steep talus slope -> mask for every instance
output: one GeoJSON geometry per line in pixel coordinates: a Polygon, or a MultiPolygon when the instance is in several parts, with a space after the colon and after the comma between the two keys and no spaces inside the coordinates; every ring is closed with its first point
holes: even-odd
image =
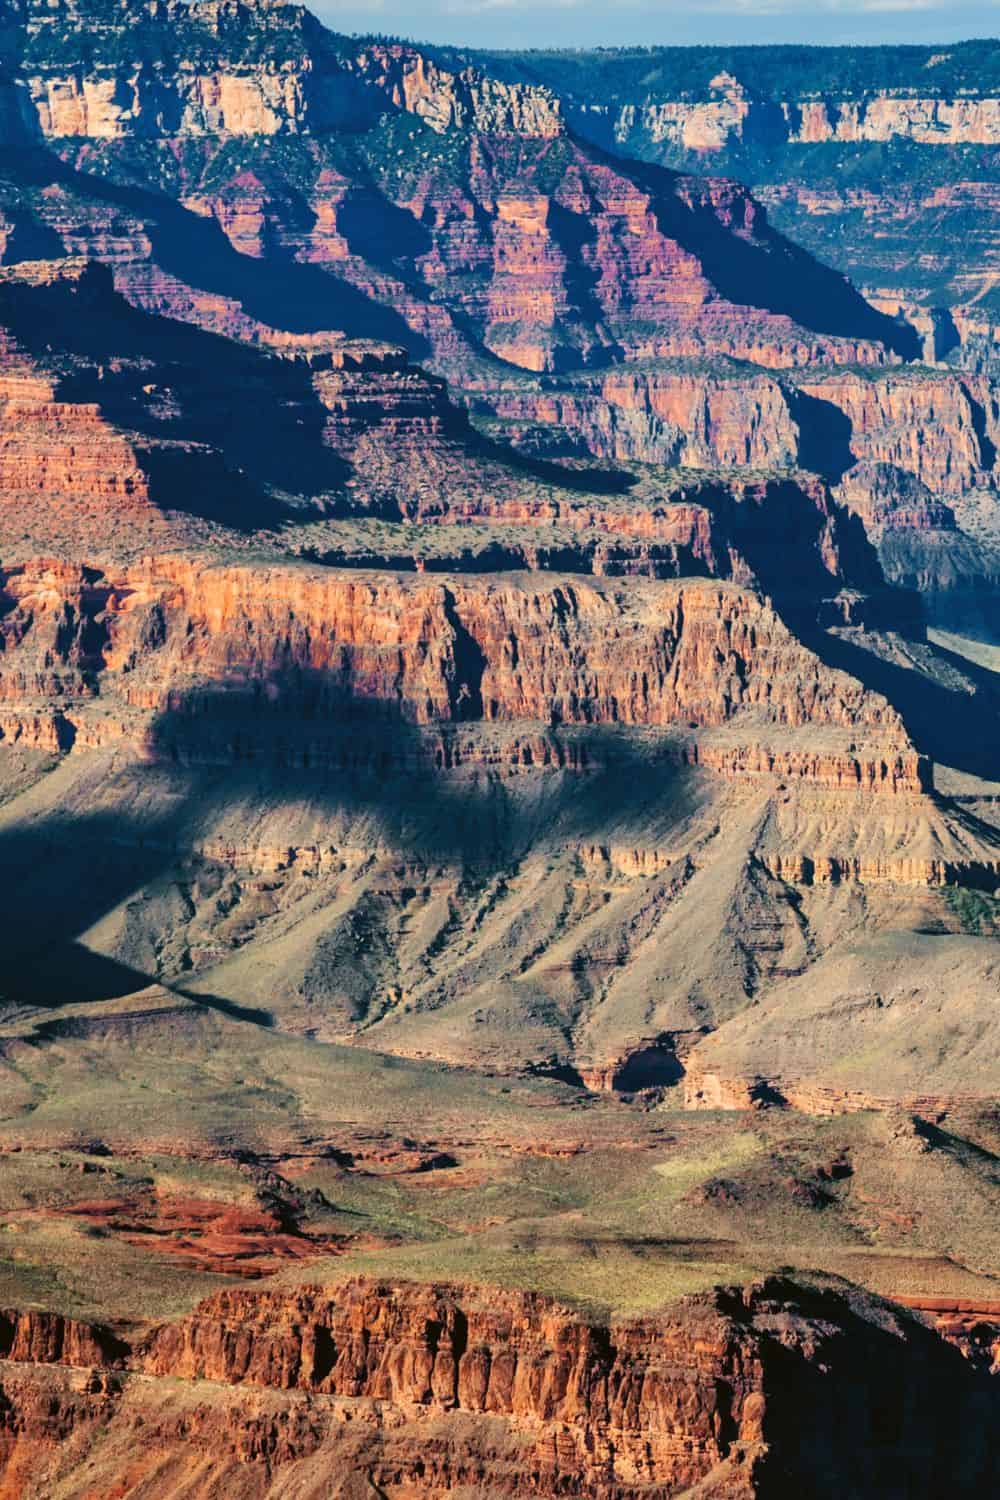
{"type": "Polygon", "coordinates": [[[140,991],[152,978],[275,1018],[292,1031],[486,1067],[572,1069],[607,1088],[626,1057],[662,1036],[666,1076],[696,1036],[815,960],[850,927],[893,920],[903,890],[995,884],[1000,852],[990,825],[942,805],[930,794],[930,772],[889,702],[813,656],[753,592],[709,581],[619,583],[538,575],[431,578],[165,557],[110,574],[50,563],[9,570],[5,582],[2,726],[6,745],[63,755],[62,766],[4,811],[11,873],[18,872],[19,933],[9,952],[11,994],[32,1005],[52,1003],[71,983],[96,995],[140,991]],[[68,889],[106,825],[115,827],[120,869],[85,902],[71,901],[55,946],[29,870],[33,840],[48,841],[68,889]]]}
{"type": "MultiPolygon", "coordinates": [[[[612,1081],[631,1052],[664,1035],[669,1053],[828,949],[831,888],[995,884],[995,832],[934,799],[927,746],[940,758],[943,707],[965,715],[980,741],[954,753],[959,771],[978,770],[993,741],[994,699],[927,645],[915,596],[887,587],[873,543],[905,535],[910,553],[888,582],[928,584],[931,564],[911,538],[955,534],[952,511],[917,487],[959,498],[993,481],[995,413],[986,381],[905,366],[902,331],[771,231],[743,188],[620,164],[567,132],[552,95],[465,68],[451,73],[413,49],[345,44],[294,7],[24,7],[9,41],[19,115],[31,139],[8,162],[18,215],[9,247],[50,238],[111,261],[116,284],[92,261],[20,260],[0,280],[9,430],[0,475],[5,522],[3,732],[7,747],[60,756],[97,752],[147,761],[153,825],[163,765],[183,767],[192,817],[186,848],[297,871],[332,857],[276,778],[305,774],[311,800],[335,807],[348,858],[311,902],[282,888],[250,923],[156,897],[140,920],[117,893],[65,935],[70,956],[91,928],[96,952],[128,969],[113,984],[192,978],[269,1013],[266,974],[283,973],[274,1007],[292,1026],[481,1064],[500,1056],[527,1010],[533,1025],[507,1061],[612,1081]],[[271,826],[241,831],[244,810],[202,806],[206,772],[261,767],[271,826]],[[347,337],[360,328],[413,341],[414,327],[440,365],[465,373],[479,430],[395,342],[347,337]],[[538,454],[547,424],[576,446],[566,465],[538,454]],[[640,817],[634,790],[666,785],[661,819],[640,817]],[[427,821],[412,825],[411,775],[427,789],[427,821]],[[524,860],[533,867],[516,902],[506,900],[524,860]],[[361,854],[374,826],[377,874],[361,854]],[[240,953],[251,933],[266,970],[240,953]],[[551,854],[569,829],[569,862],[551,854]],[[139,59],[123,80],[126,43],[139,59]],[[334,93],[347,114],[322,114],[334,93]],[[491,815],[477,851],[475,820],[491,815]]],[[[867,919],[879,925],[893,897],[861,896],[867,919]]]]}
{"type": "Polygon", "coordinates": [[[739,1107],[756,1091],[786,1098],[800,1107],[822,1111],[871,1107],[890,1097],[903,1096],[916,1112],[930,1113],[941,1100],[976,1092],[976,1075],[991,1047],[987,1017],[997,982],[997,961],[990,944],[972,944],[960,937],[934,941],[925,936],[888,934],[827,959],[812,973],[806,986],[793,977],[751,1018],[738,1018],[701,1044],[689,1063],[688,1096],[697,1107],[739,1107]],[[913,1061],[922,1056],[936,1061],[924,1071],[913,1061]]]}

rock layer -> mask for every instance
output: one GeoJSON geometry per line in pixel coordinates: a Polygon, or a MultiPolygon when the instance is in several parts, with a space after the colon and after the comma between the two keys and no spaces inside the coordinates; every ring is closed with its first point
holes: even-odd
{"type": "MultiPolygon", "coordinates": [[[[88,737],[71,700],[98,695],[126,732],[131,710],[187,715],[245,713],[251,703],[271,704],[271,711],[341,716],[346,710],[413,723],[542,721],[553,725],[712,726],[751,712],[775,727],[826,726],[872,736],[880,749],[870,769],[855,774],[876,784],[919,791],[926,777],[893,708],[848,675],[827,669],[795,640],[771,609],[753,594],[706,582],[615,585],[581,580],[429,581],[295,569],[206,566],[184,558],[163,559],[113,578],[67,565],[37,564],[6,572],[2,696],[27,711],[32,695],[49,695],[55,720],[88,737]]],[[[159,735],[173,733],[165,719],[159,735]]]]}
{"type": "MultiPolygon", "coordinates": [[[[997,1475],[986,1429],[995,1400],[990,1384],[935,1333],[890,1308],[830,1290],[809,1291],[778,1281],[687,1300],[659,1317],[608,1326],[581,1319],[533,1294],[355,1281],[335,1290],[220,1295],[181,1324],[160,1328],[123,1360],[143,1377],[93,1374],[85,1384],[23,1362],[3,1364],[4,1472],[27,1500],[88,1453],[106,1483],[121,1479],[122,1449],[142,1419],[156,1435],[155,1463],[199,1461],[204,1484],[223,1482],[234,1456],[241,1460],[244,1494],[285,1493],[264,1487],[283,1478],[305,1496],[319,1495],[307,1461],[317,1455],[329,1484],[330,1464],[386,1493],[439,1494],[471,1482],[484,1494],[672,1495],[698,1484],[700,1493],[732,1497],[766,1496],[793,1482],[831,1496],[840,1488],[931,1497],[944,1474],[955,1495],[973,1494],[997,1475]],[[163,1378],[239,1383],[239,1399],[206,1393],[182,1426],[172,1416],[163,1378]],[[70,1429],[78,1435],[62,1466],[51,1445],[70,1429]],[[222,1423],[241,1436],[220,1442],[222,1423]],[[113,1435],[98,1445],[97,1425],[113,1435]]],[[[133,1449],[127,1468],[130,1484],[154,1471],[133,1449]]]]}

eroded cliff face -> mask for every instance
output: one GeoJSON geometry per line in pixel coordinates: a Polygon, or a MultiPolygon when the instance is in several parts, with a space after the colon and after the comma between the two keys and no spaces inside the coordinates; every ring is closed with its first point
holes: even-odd
{"type": "MultiPolygon", "coordinates": [[[[800,470],[819,471],[831,486],[834,500],[858,518],[888,580],[923,594],[934,619],[991,634],[984,612],[998,568],[994,553],[997,414],[992,388],[984,377],[920,368],[879,372],[842,369],[782,374],[719,363],[659,362],[622,365],[608,372],[500,384],[483,379],[469,401],[477,420],[499,418],[503,436],[525,454],[598,454],[614,461],[677,465],[683,473],[729,471],[724,484],[730,495],[741,491],[738,470],[788,472],[789,481],[826,504],[800,470]],[[979,495],[978,537],[960,529],[954,507],[979,495]]],[[[776,499],[763,504],[771,519],[751,538],[740,524],[751,512],[714,504],[709,487],[691,495],[705,508],[701,526],[685,534],[680,504],[670,510],[671,538],[691,554],[689,569],[705,562],[716,573],[725,549],[776,594],[788,572],[765,544],[767,525],[784,541],[806,521],[804,508],[782,521],[776,499]]],[[[819,551],[870,592],[879,592],[863,546],[840,515],[819,551]]],[[[909,630],[915,623],[902,594],[873,611],[867,601],[863,618],[909,630]]],[[[664,522],[649,515],[644,534],[667,538],[664,522]]],[[[607,524],[628,527],[624,515],[607,524]]]]}
{"type": "Polygon", "coordinates": [[[340,68],[322,27],[301,7],[275,3],[208,0],[192,5],[163,0],[141,9],[82,0],[64,0],[57,7],[17,0],[6,8],[16,22],[6,39],[11,59],[21,67],[18,82],[5,84],[7,129],[23,142],[32,138],[113,140],[127,137],[154,138],[163,133],[234,136],[296,133],[307,128],[342,123],[365,112],[359,89],[340,68]],[[82,59],[78,40],[90,28],[93,40],[82,59]]]}
{"type": "MultiPolygon", "coordinates": [[[[759,204],[733,180],[690,178],[613,163],[565,131],[557,98],[545,88],[504,80],[476,67],[447,68],[412,47],[360,45],[332,35],[296,6],[236,4],[179,5],[165,1],[139,13],[97,6],[22,7],[21,42],[11,45],[8,120],[21,119],[21,136],[51,145],[72,171],[56,168],[47,193],[38,177],[10,205],[19,239],[57,235],[67,249],[115,261],[120,286],[143,305],[220,325],[226,291],[210,273],[219,251],[204,234],[197,255],[183,254],[184,218],[140,193],[95,194],[93,178],[133,172],[127,162],[141,148],[144,179],[196,217],[214,219],[238,253],[323,266],[385,310],[381,322],[405,332],[412,350],[431,348],[441,367],[469,372],[485,354],[527,369],[550,370],[630,358],[726,353],[778,368],[821,359],[881,364],[916,351],[915,339],[773,233],[759,204]],[[221,167],[215,142],[231,142],[232,170],[221,167]],[[74,42],[89,37],[84,63],[74,58],[74,42]],[[353,167],[338,145],[347,141],[358,157],[353,167]]],[[[248,304],[270,299],[237,296],[228,316],[232,332],[269,322],[248,304]]],[[[360,322],[361,303],[327,288],[329,300],[360,322]]]]}
{"type": "Polygon", "coordinates": [[[6,39],[9,53],[22,72],[17,84],[5,84],[4,122],[9,134],[21,139],[151,139],[164,135],[243,137],[301,133],[369,122],[387,103],[422,118],[435,130],[464,126],[485,133],[552,136],[564,131],[558,100],[546,89],[501,82],[473,67],[450,73],[413,48],[398,45],[358,47],[328,33],[305,8],[278,0],[201,0],[194,4],[162,0],[141,10],[87,0],[63,0],[56,6],[16,0],[6,8],[15,22],[6,39]],[[83,62],[74,43],[90,27],[95,41],[83,62]]]}
{"type": "Polygon", "coordinates": [[[908,370],[872,380],[852,378],[850,372],[810,375],[796,382],[800,391],[839,410],[849,423],[847,442],[856,461],[890,464],[914,475],[939,496],[952,496],[990,482],[996,459],[998,420],[996,400],[988,382],[980,378],[940,375],[908,370]]]}
{"type": "MultiPolygon", "coordinates": [[[[738,366],[676,363],[626,365],[598,375],[491,389],[484,383],[483,400],[512,427],[514,438],[528,447],[537,427],[538,447],[545,443],[545,428],[553,428],[552,447],[576,439],[581,449],[611,458],[699,468],[815,469],[836,480],[854,465],[882,465],[884,490],[886,466],[910,475],[939,497],[955,496],[994,484],[998,427],[996,402],[988,381],[979,377],[923,368],[863,372],[855,369],[827,369],[783,375],[738,366]]],[[[865,475],[854,473],[851,493],[860,493],[865,475]]]]}
{"type": "Polygon", "coordinates": [[[668,144],[689,151],[712,153],[740,146],[773,148],[778,144],[884,142],[900,139],[933,146],[994,145],[1000,142],[1000,100],[990,97],[949,97],[895,89],[888,77],[883,93],[873,91],[865,97],[837,97],[835,91],[826,97],[765,97],[726,72],[720,72],[709,82],[706,98],[662,100],[628,103],[607,111],[612,131],[619,144],[634,146],[640,136],[657,145],[668,144]]]}
{"type": "Polygon", "coordinates": [[[609,150],[679,169],[730,173],[751,184],[783,232],[850,277],[876,305],[907,322],[919,334],[925,357],[995,372],[997,338],[993,256],[988,226],[997,195],[993,154],[1000,120],[996,91],[994,43],[986,40],[943,47],[800,49],[793,56],[777,48],[715,47],[694,59],[678,47],[556,58],[475,56],[480,65],[498,67],[508,79],[530,78],[554,89],[571,128],[609,150]]]}
{"type": "MultiPolygon", "coordinates": [[[[925,779],[895,709],[854,679],[822,666],[756,595],[709,582],[612,584],[586,581],[457,579],[439,582],[294,569],[208,566],[183,558],[163,558],[114,577],[68,565],[38,563],[5,573],[3,695],[9,705],[18,702],[26,723],[47,710],[57,738],[90,738],[69,700],[100,695],[127,735],[131,710],[200,715],[203,702],[225,717],[227,696],[238,711],[246,693],[274,707],[336,716],[346,709],[421,724],[471,721],[644,726],[718,726],[747,714],[779,727],[828,726],[871,734],[879,746],[873,762],[858,758],[858,779],[918,790],[925,779]],[[34,693],[63,700],[40,706],[34,693]]],[[[100,733],[114,732],[102,713],[100,733]]]]}
{"type": "Polygon", "coordinates": [[[546,89],[503,82],[471,67],[457,73],[446,71],[416,49],[402,44],[363,46],[347,65],[352,71],[390,98],[393,104],[419,117],[439,133],[452,127],[470,128],[483,134],[549,138],[564,134],[565,128],[558,99],[546,89]]]}
{"type": "Polygon", "coordinates": [[[351,1494],[347,1476],[379,1493],[441,1495],[469,1483],[481,1494],[677,1495],[697,1484],[699,1494],[745,1498],[777,1494],[788,1484],[806,1484],[816,1495],[882,1492],[931,1497],[945,1474],[956,1496],[990,1485],[997,1471],[987,1432],[995,1397],[988,1378],[917,1320],[845,1290],[809,1291],[778,1280],[686,1300],[659,1316],[610,1325],[588,1322],[534,1294],[361,1281],[330,1289],[219,1295],[187,1318],[101,1360],[98,1348],[47,1357],[5,1340],[3,1471],[8,1487],[30,1500],[58,1482],[69,1496],[85,1471],[107,1485],[186,1479],[185,1491],[199,1496],[240,1476],[240,1492],[252,1497],[328,1494],[331,1464],[340,1476],[338,1493],[351,1494]],[[92,1372],[77,1377],[57,1367],[83,1364],[92,1372]],[[72,1430],[75,1440],[60,1452],[56,1444],[72,1430]]]}
{"type": "MultiPolygon", "coordinates": [[[[252,147],[253,165],[222,181],[207,155],[199,169],[197,148],[185,153],[190,170],[181,191],[184,207],[219,224],[236,250],[260,259],[274,250],[343,278],[374,303],[392,306],[414,347],[429,345],[442,370],[473,374],[484,351],[520,368],[556,371],[628,358],[729,355],[779,368],[820,360],[882,365],[918,348],[896,323],[866,307],[841,281],[801,258],[770,231],[760,207],[736,183],[619,170],[569,137],[427,132],[419,146],[390,122],[384,143],[375,131],[361,140],[361,149],[372,154],[372,183],[365,187],[350,178],[319,136],[305,153],[293,190],[265,144],[252,147]],[[392,173],[383,158],[402,151],[404,166],[392,173]],[[302,175],[309,214],[301,213],[302,175]]],[[[113,225],[118,285],[141,304],[197,318],[197,301],[162,274],[155,227],[118,211],[113,225]]],[[[59,190],[35,209],[73,247],[103,258],[110,248],[106,210],[74,202],[59,190]]]]}
{"type": "Polygon", "coordinates": [[[697,468],[736,468],[779,469],[799,465],[800,434],[784,388],[778,380],[765,372],[719,369],[626,365],[581,382],[566,378],[543,387],[520,386],[492,391],[484,396],[491,410],[510,425],[510,435],[523,446],[551,447],[555,451],[567,446],[614,459],[697,468]]]}
{"type": "Polygon", "coordinates": [[[474,467],[464,414],[451,403],[443,381],[410,364],[400,346],[331,334],[322,339],[279,339],[275,350],[257,349],[172,321],[139,313],[114,291],[110,270],[97,262],[69,259],[22,263],[0,271],[0,508],[7,555],[39,547],[73,557],[94,546],[120,556],[177,540],[271,529],[290,517],[289,498],[297,500],[301,522],[332,512],[385,508],[399,515],[408,482],[419,492],[424,472],[445,453],[474,467]],[[373,479],[347,490],[346,480],[358,472],[373,479]],[[396,479],[373,478],[380,465],[396,479]]]}

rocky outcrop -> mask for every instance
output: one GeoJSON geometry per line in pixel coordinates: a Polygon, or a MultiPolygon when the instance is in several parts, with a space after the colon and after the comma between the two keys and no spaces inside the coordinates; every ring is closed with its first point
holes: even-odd
{"type": "Polygon", "coordinates": [[[36,493],[82,500],[90,498],[106,505],[131,507],[138,513],[149,500],[148,475],[143,472],[137,448],[103,416],[99,403],[60,399],[61,376],[52,363],[34,357],[13,331],[17,308],[23,316],[32,304],[40,310],[45,300],[58,299],[76,317],[95,316],[112,297],[110,273],[95,264],[76,260],[36,262],[0,271],[0,402],[0,491],[10,500],[36,493]]]}
{"type": "Polygon", "coordinates": [[[115,291],[109,270],[97,262],[76,259],[24,263],[0,270],[0,522],[7,547],[41,547],[79,556],[89,545],[123,555],[227,526],[232,534],[277,526],[286,516],[289,493],[303,498],[303,521],[333,509],[384,507],[404,475],[419,489],[423,469],[445,449],[471,462],[465,415],[450,402],[443,381],[411,365],[400,346],[333,335],[321,340],[274,339],[272,349],[250,348],[178,323],[140,313],[115,291]],[[361,440],[357,466],[362,476],[349,501],[344,486],[361,440]]]}
{"type": "Polygon", "coordinates": [[[111,1367],[119,1363],[126,1347],[107,1330],[52,1312],[41,1310],[0,1311],[0,1359],[19,1363],[48,1365],[53,1364],[84,1368],[111,1367]]]}
{"type": "Polygon", "coordinates": [[[846,472],[835,490],[838,499],[862,519],[867,534],[875,541],[882,541],[887,533],[956,532],[955,512],[917,475],[890,463],[875,461],[861,461],[846,472]]]}
{"type": "Polygon", "coordinates": [[[76,137],[107,140],[168,134],[250,137],[293,134],[367,122],[388,102],[421,118],[434,129],[470,128],[480,132],[551,137],[564,131],[558,100],[545,88],[503,83],[472,67],[451,73],[412,47],[394,45],[353,46],[327,32],[304,7],[275,0],[203,0],[191,6],[181,0],[163,0],[142,10],[96,6],[83,0],[63,0],[55,7],[32,0],[15,0],[6,9],[17,12],[21,31],[11,50],[21,66],[22,82],[7,103],[7,129],[11,134],[63,140],[76,137]],[[74,43],[97,22],[86,64],[76,54],[74,43]]]}
{"type": "Polygon", "coordinates": [[[559,101],[548,89],[502,82],[471,66],[458,72],[448,72],[414,47],[396,44],[363,45],[347,65],[351,71],[389,97],[394,105],[416,115],[439,134],[451,128],[470,129],[484,135],[553,138],[565,132],[559,101]]]}
{"type": "Polygon", "coordinates": [[[817,1117],[834,1117],[861,1112],[902,1110],[930,1118],[945,1111],[979,1106],[980,1095],[952,1093],[945,1095],[912,1093],[902,1096],[821,1084],[816,1081],[757,1075],[721,1074],[704,1069],[704,1060],[695,1054],[684,1075],[684,1108],[691,1110],[743,1111],[774,1107],[794,1109],[817,1117]]]}
{"type": "Polygon", "coordinates": [[[354,1281],[337,1293],[267,1294],[252,1301],[223,1297],[201,1308],[197,1317],[157,1332],[141,1358],[143,1368],[153,1374],[310,1391],[355,1399],[365,1397],[439,1413],[480,1414],[510,1425],[521,1435],[546,1487],[573,1482],[587,1489],[602,1481],[626,1487],[655,1483],[668,1489],[699,1481],[727,1456],[731,1443],[761,1441],[764,1403],[759,1393],[763,1372],[734,1325],[732,1346],[709,1301],[670,1321],[610,1329],[583,1324],[535,1295],[433,1287],[394,1287],[354,1281]]]}
{"type": "Polygon", "coordinates": [[[845,674],[823,668],[758,597],[735,588],[706,582],[616,585],[582,580],[417,580],[290,568],[208,566],[183,558],[163,558],[116,578],[41,563],[5,574],[3,694],[96,690],[134,709],[195,713],[204,693],[240,707],[239,693],[300,711],[308,700],[325,713],[339,714],[345,706],[418,724],[474,720],[651,726],[723,724],[751,710],[775,725],[839,726],[906,746],[899,718],[888,703],[845,674]]]}
{"type": "MultiPolygon", "coordinates": [[[[434,1494],[472,1483],[484,1494],[670,1495],[697,1485],[700,1494],[750,1499],[794,1482],[819,1495],[885,1493],[887,1482],[928,1500],[945,1473],[954,1495],[970,1495],[994,1480],[997,1466],[987,1435],[995,1398],[988,1376],[917,1319],[844,1288],[807,1290],[777,1279],[687,1299],[656,1317],[610,1324],[585,1320],[535,1294],[361,1281],[330,1289],[220,1294],[187,1320],[160,1328],[129,1352],[124,1363],[142,1377],[91,1375],[88,1384],[26,1362],[3,1365],[5,1475],[25,1474],[23,1500],[35,1500],[56,1468],[52,1441],[74,1428],[77,1453],[94,1457],[107,1487],[127,1451],[132,1484],[144,1473],[141,1451],[153,1449],[158,1465],[197,1456],[203,1484],[224,1482],[238,1436],[242,1492],[259,1500],[265,1478],[293,1477],[295,1463],[316,1456],[325,1473],[364,1476],[373,1487],[434,1494]],[[196,1402],[173,1408],[170,1387],[208,1379],[196,1402]],[[133,1446],[140,1421],[157,1439],[133,1446]],[[98,1423],[107,1435],[100,1453],[91,1446],[98,1423]]],[[[298,1492],[312,1499],[320,1493],[303,1468],[298,1492]]]]}
{"type": "Polygon", "coordinates": [[[437,446],[444,437],[465,435],[465,417],[451,404],[444,381],[410,365],[404,350],[385,350],[347,343],[327,355],[319,354],[309,357],[317,396],[330,415],[325,424],[324,440],[332,447],[348,454],[362,437],[390,447],[394,455],[407,451],[437,446]]]}

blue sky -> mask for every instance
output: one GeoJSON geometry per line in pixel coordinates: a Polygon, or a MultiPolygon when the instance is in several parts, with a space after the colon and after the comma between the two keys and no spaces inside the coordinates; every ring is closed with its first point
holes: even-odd
{"type": "Polygon", "coordinates": [[[1000,0],[944,5],[935,0],[773,0],[557,0],[368,0],[305,0],[328,25],[345,32],[382,31],[428,41],[496,47],[573,46],[715,42],[823,42],[949,42],[969,37],[996,35],[1000,29],[1000,0]]]}

